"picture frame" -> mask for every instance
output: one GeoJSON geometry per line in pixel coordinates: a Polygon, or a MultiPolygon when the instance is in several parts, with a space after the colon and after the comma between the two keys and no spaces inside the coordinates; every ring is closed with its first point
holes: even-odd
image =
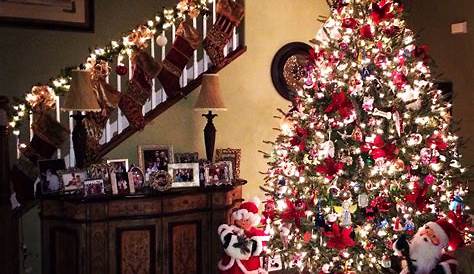
{"type": "Polygon", "coordinates": [[[149,182],[150,187],[154,190],[159,191],[165,191],[171,188],[172,184],[172,178],[168,171],[153,171],[155,172],[151,172],[149,182]]]}
{"type": "Polygon", "coordinates": [[[119,173],[128,172],[129,170],[129,160],[127,159],[110,159],[105,162],[110,165],[111,171],[112,172],[119,173]]]}
{"type": "Polygon", "coordinates": [[[145,176],[145,181],[149,181],[149,177],[152,172],[161,171],[168,171],[168,164],[174,163],[173,145],[139,145],[137,149],[138,151],[139,167],[143,172],[145,176]]]}
{"type": "Polygon", "coordinates": [[[240,178],[240,171],[241,153],[241,149],[226,148],[224,149],[217,149],[216,152],[216,161],[230,161],[232,162],[233,172],[233,176],[236,178],[240,178]]]}
{"type": "Polygon", "coordinates": [[[232,162],[228,161],[219,161],[221,162],[211,163],[206,165],[204,169],[206,170],[204,175],[205,179],[205,186],[213,186],[228,185],[232,185],[233,179],[232,170],[232,162]]]}
{"type": "Polygon", "coordinates": [[[96,196],[105,195],[105,185],[103,180],[101,179],[90,179],[84,181],[84,197],[96,196]]]}
{"type": "Polygon", "coordinates": [[[38,161],[39,176],[39,180],[40,192],[42,195],[55,194],[59,193],[63,187],[60,176],[58,172],[65,169],[66,167],[64,159],[56,159],[54,160],[42,160],[38,161]]]}
{"type": "Polygon", "coordinates": [[[0,2],[0,23],[7,26],[18,27],[38,28],[54,30],[61,30],[94,32],[94,0],[4,0],[0,2]]]}
{"type": "Polygon", "coordinates": [[[112,167],[110,164],[106,163],[97,163],[99,164],[94,164],[90,165],[87,169],[87,175],[89,179],[102,179],[104,182],[104,184],[110,183],[110,174],[112,171],[112,167]]]}
{"type": "Polygon", "coordinates": [[[169,165],[168,171],[172,179],[172,188],[191,187],[200,187],[199,172],[199,163],[175,163],[169,165]]]}
{"type": "Polygon", "coordinates": [[[198,152],[192,152],[188,153],[175,153],[174,156],[174,163],[198,163],[199,159],[199,155],[198,152]]]}
{"type": "Polygon", "coordinates": [[[127,195],[135,193],[134,184],[130,184],[129,172],[123,172],[117,173],[113,172],[111,176],[112,194],[117,195],[127,195]]]}
{"type": "Polygon", "coordinates": [[[62,183],[64,193],[73,193],[82,190],[84,181],[88,179],[87,172],[86,170],[82,170],[74,168],[70,168],[72,169],[63,170],[59,171],[60,178],[62,183]]]}
{"type": "Polygon", "coordinates": [[[143,172],[140,168],[133,166],[132,166],[129,171],[128,173],[129,181],[130,184],[133,184],[134,188],[134,192],[138,192],[142,190],[145,186],[145,178],[143,172]]]}

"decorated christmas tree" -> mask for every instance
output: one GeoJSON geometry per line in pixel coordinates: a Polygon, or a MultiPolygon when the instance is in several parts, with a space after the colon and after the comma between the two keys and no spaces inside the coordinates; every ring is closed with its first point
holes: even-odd
{"type": "MultiPolygon", "coordinates": [[[[299,91],[290,110],[282,112],[280,133],[273,143],[273,152],[264,155],[268,158],[269,168],[263,188],[268,194],[264,213],[266,230],[272,237],[267,250],[270,255],[281,255],[288,266],[311,272],[332,273],[381,273],[391,267],[392,243],[403,234],[410,236],[427,222],[445,218],[461,231],[466,231],[465,223],[468,207],[463,204],[463,198],[467,193],[465,169],[461,167],[458,148],[460,141],[453,132],[450,106],[435,83],[430,70],[431,59],[425,46],[416,44],[414,33],[405,25],[403,5],[399,1],[385,0],[335,0],[328,3],[332,11],[313,41],[314,45],[306,71],[304,89],[299,91]]],[[[465,240],[469,240],[469,235],[464,233],[465,240]]]]}

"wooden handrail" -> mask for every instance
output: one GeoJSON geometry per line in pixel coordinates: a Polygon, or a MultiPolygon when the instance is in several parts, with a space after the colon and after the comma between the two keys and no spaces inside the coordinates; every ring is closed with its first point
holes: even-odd
{"type": "MultiPolygon", "coordinates": [[[[202,74],[195,79],[189,82],[186,86],[181,89],[180,94],[174,97],[169,98],[165,101],[161,103],[155,108],[147,113],[145,116],[145,123],[147,124],[152,121],[161,114],[184,98],[201,85],[202,79],[202,74]]],[[[113,136],[110,141],[103,145],[101,147],[98,152],[94,157],[93,161],[98,161],[113,149],[119,145],[139,130],[131,126],[127,126],[120,134],[113,136]]],[[[224,65],[220,67],[212,67],[208,69],[205,73],[216,73],[222,69],[245,52],[246,50],[246,46],[240,46],[226,57],[226,61],[224,65]]]]}

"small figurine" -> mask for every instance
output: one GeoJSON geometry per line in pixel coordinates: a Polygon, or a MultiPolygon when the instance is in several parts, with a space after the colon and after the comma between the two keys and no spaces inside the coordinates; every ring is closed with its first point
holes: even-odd
{"type": "Polygon", "coordinates": [[[268,273],[260,266],[260,256],[266,243],[270,239],[264,232],[256,227],[260,222],[260,217],[258,214],[257,202],[245,202],[232,214],[232,218],[233,225],[223,224],[219,226],[218,231],[219,236],[224,248],[225,254],[219,262],[218,267],[220,274],[245,274],[249,273],[262,274],[268,273]]]}
{"type": "Polygon", "coordinates": [[[355,212],[357,208],[357,204],[352,204],[352,199],[348,199],[343,201],[341,207],[335,207],[335,211],[339,214],[342,226],[350,226],[352,223],[351,214],[355,212]]]}

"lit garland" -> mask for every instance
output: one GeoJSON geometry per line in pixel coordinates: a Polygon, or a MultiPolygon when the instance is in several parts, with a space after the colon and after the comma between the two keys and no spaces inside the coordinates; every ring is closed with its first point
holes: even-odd
{"type": "MultiPolygon", "coordinates": [[[[102,61],[110,63],[117,58],[119,58],[117,65],[121,66],[121,59],[126,55],[130,56],[138,49],[146,48],[151,39],[154,35],[170,28],[174,25],[177,25],[188,18],[195,18],[201,14],[209,14],[208,3],[214,2],[214,0],[182,0],[173,8],[165,8],[151,20],[147,20],[146,24],[140,25],[117,41],[113,40],[105,47],[92,50],[85,63],[77,67],[89,69],[88,64],[102,61]]],[[[35,107],[41,107],[40,105],[44,103],[41,98],[35,95],[36,85],[32,90],[24,95],[23,99],[17,100],[20,102],[13,106],[14,113],[9,124],[14,135],[20,135],[19,127],[20,122],[35,107]]],[[[51,92],[53,99],[55,95],[62,95],[69,90],[71,78],[70,73],[75,67],[67,67],[61,71],[59,75],[50,79],[49,83],[43,87],[47,88],[51,92]]],[[[166,39],[159,36],[160,40],[166,39]]]]}
{"type": "MultiPolygon", "coordinates": [[[[434,86],[429,67],[430,60],[425,47],[415,45],[413,32],[406,28],[401,4],[397,1],[383,0],[335,0],[330,3],[331,15],[316,36],[304,88],[298,94],[293,107],[288,113],[284,112],[279,135],[273,145],[273,151],[265,155],[270,165],[263,188],[268,196],[265,212],[266,230],[272,237],[268,250],[270,255],[281,254],[288,266],[311,272],[332,273],[381,273],[390,266],[391,244],[402,233],[414,233],[421,225],[436,218],[449,216],[452,222],[464,220],[469,209],[462,201],[468,190],[461,181],[467,177],[460,163],[461,156],[458,151],[459,138],[451,132],[450,104],[443,102],[441,91],[434,86]]],[[[457,226],[465,230],[465,239],[468,243],[472,238],[461,221],[457,226]]]]}

